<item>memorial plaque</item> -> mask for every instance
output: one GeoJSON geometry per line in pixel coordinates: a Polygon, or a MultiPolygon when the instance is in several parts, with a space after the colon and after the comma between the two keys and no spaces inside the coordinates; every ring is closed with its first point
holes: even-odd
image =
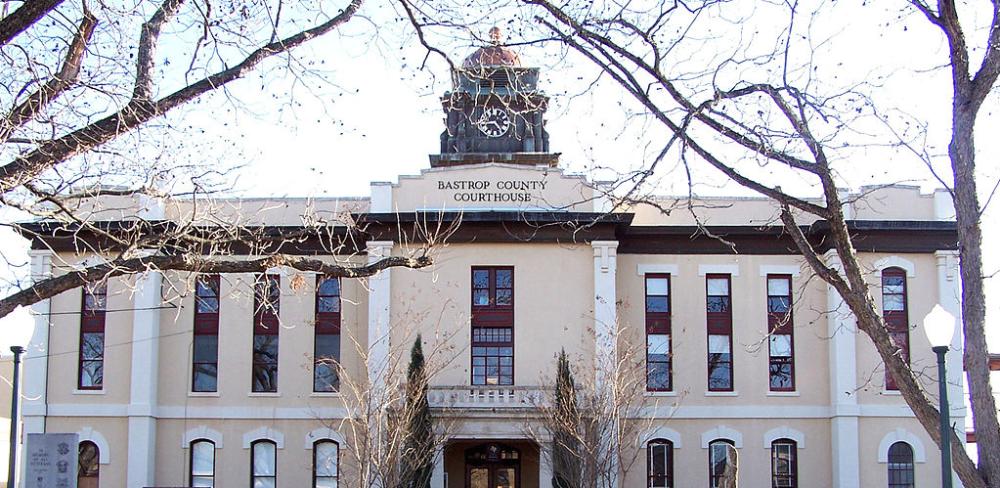
{"type": "Polygon", "coordinates": [[[25,488],[77,488],[78,450],[78,434],[67,434],[51,433],[49,434],[27,434],[26,445],[24,451],[26,466],[23,480],[25,488]]]}

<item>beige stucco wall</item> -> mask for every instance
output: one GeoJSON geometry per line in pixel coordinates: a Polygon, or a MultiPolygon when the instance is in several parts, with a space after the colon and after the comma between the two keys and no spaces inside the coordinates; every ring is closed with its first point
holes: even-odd
{"type": "MultiPolygon", "coordinates": [[[[674,452],[678,486],[706,486],[708,451],[701,447],[702,434],[723,426],[741,433],[741,478],[747,486],[766,486],[770,459],[763,440],[767,431],[781,426],[801,432],[807,441],[799,451],[800,471],[813,487],[832,486],[830,371],[840,365],[830,363],[827,286],[804,269],[793,281],[796,392],[776,396],[768,393],[764,267],[803,268],[797,256],[725,255],[617,255],[617,316],[624,344],[633,344],[641,363],[644,340],[643,281],[639,265],[676,265],[672,282],[674,394],[643,397],[656,413],[649,426],[676,429],[684,444],[674,452]],[[735,395],[706,395],[705,277],[698,272],[702,266],[734,266],[733,290],[735,395]]],[[[241,447],[244,434],[265,427],[284,435],[284,448],[278,451],[280,485],[307,486],[312,455],[303,445],[308,432],[343,417],[346,395],[312,393],[314,275],[279,269],[282,274],[278,393],[251,394],[252,275],[226,275],[221,281],[220,362],[219,391],[215,394],[190,394],[193,300],[188,273],[164,272],[164,307],[160,312],[156,461],[157,485],[186,484],[188,453],[182,446],[187,431],[204,427],[219,432],[226,444],[216,453],[220,488],[245,486],[249,476],[249,451],[241,447]]],[[[401,269],[390,271],[392,365],[402,375],[415,334],[421,333],[434,375],[432,385],[469,391],[471,266],[506,265],[515,268],[515,387],[550,385],[559,348],[569,353],[580,381],[586,383],[594,373],[594,251],[590,244],[445,244],[433,249],[436,266],[418,271],[401,269]]],[[[76,392],[81,290],[73,290],[53,297],[49,350],[48,401],[52,408],[46,427],[47,432],[75,432],[88,427],[100,432],[110,444],[111,464],[102,467],[102,488],[123,486],[128,458],[127,420],[131,369],[132,291],[137,278],[115,278],[110,281],[106,336],[105,389],[99,392],[76,392]]],[[[428,171],[387,186],[393,209],[556,208],[561,210],[594,211],[594,194],[583,178],[563,175],[559,170],[495,165],[428,171]],[[531,196],[535,207],[454,202],[454,190],[441,190],[441,181],[545,181],[545,193],[531,196]]],[[[907,412],[900,396],[883,392],[881,362],[865,337],[856,337],[858,402],[878,407],[860,419],[862,487],[884,485],[885,465],[877,462],[879,441],[899,427],[915,434],[932,458],[934,446],[907,412]]],[[[239,222],[298,225],[311,218],[332,219],[343,212],[368,210],[366,199],[253,199],[215,202],[210,216],[238,216],[239,222]]],[[[367,280],[343,280],[342,359],[351,383],[363,384],[367,377],[362,353],[368,348],[369,293],[367,280]]],[[[912,364],[919,370],[933,365],[930,350],[917,325],[938,298],[937,262],[931,254],[894,256],[912,262],[915,274],[909,279],[912,364]]],[[[868,202],[852,208],[858,218],[932,220],[934,199],[914,188],[891,188],[871,192],[868,202]]],[[[764,199],[719,199],[698,202],[703,223],[711,225],[755,225],[774,223],[775,207],[764,199]]],[[[458,428],[466,441],[477,433],[510,440],[523,436],[521,418],[484,411],[458,428]]],[[[637,206],[635,223],[639,225],[692,225],[694,219],[683,209],[665,216],[648,206],[637,206]]],[[[627,447],[639,456],[623,486],[643,486],[645,453],[639,440],[627,447]]],[[[189,218],[190,201],[175,200],[164,206],[168,217],[189,218]]],[[[527,458],[522,466],[523,485],[537,483],[537,465],[527,458]]],[[[67,254],[53,259],[57,275],[82,258],[67,254]]],[[[918,479],[937,479],[933,462],[917,464],[918,479]]],[[[447,471],[463,476],[456,448],[446,457],[447,471]]],[[[864,254],[861,261],[871,269],[888,254],[864,254]]],[[[877,271],[869,276],[875,303],[881,306],[877,271]]],[[[125,211],[137,201],[118,200],[107,208],[125,211]]]]}
{"type": "Polygon", "coordinates": [[[392,272],[392,341],[397,354],[407,353],[417,332],[422,334],[426,354],[433,354],[434,364],[441,370],[432,382],[436,385],[466,385],[470,384],[471,296],[471,267],[477,265],[495,265],[514,266],[514,335],[514,375],[516,385],[536,386],[553,379],[554,359],[561,347],[584,363],[592,360],[594,348],[592,328],[593,293],[592,248],[588,245],[490,244],[448,245],[436,255],[438,265],[428,270],[415,271],[401,270],[392,272]]]}

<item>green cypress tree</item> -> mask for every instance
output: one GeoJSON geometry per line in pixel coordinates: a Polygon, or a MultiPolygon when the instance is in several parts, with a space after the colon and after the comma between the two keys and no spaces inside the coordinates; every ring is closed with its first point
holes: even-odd
{"type": "Polygon", "coordinates": [[[574,380],[564,348],[559,354],[557,367],[556,392],[553,416],[553,478],[552,483],[554,488],[573,488],[573,481],[578,475],[579,469],[578,439],[577,432],[579,416],[576,400],[576,393],[574,380]]]}
{"type": "Polygon", "coordinates": [[[429,488],[433,465],[434,444],[432,419],[427,396],[428,387],[420,336],[418,335],[412,348],[410,362],[407,374],[406,421],[406,437],[403,454],[404,474],[402,486],[408,488],[429,488]]]}

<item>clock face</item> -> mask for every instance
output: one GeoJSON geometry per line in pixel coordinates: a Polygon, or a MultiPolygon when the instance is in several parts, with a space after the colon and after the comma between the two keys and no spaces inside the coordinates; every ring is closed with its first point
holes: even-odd
{"type": "Polygon", "coordinates": [[[483,112],[477,123],[479,130],[488,137],[493,138],[499,137],[507,133],[511,125],[510,119],[506,111],[497,107],[487,107],[483,112]]]}

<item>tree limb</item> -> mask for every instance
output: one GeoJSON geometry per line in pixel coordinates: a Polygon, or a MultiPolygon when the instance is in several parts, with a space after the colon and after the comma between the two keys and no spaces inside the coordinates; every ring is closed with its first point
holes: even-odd
{"type": "Polygon", "coordinates": [[[12,39],[35,24],[42,18],[65,1],[63,0],[27,0],[19,8],[9,15],[0,20],[0,46],[4,46],[9,43],[12,39]]]}
{"type": "Polygon", "coordinates": [[[86,49],[97,25],[97,19],[84,4],[83,18],[73,39],[59,71],[39,89],[30,95],[20,104],[16,106],[0,124],[0,141],[6,141],[13,130],[31,120],[43,109],[66,90],[77,80],[86,49]]]}
{"type": "Polygon", "coordinates": [[[364,265],[349,266],[330,264],[317,259],[281,254],[246,260],[234,259],[215,259],[189,254],[174,256],[157,255],[114,260],[108,263],[94,266],[37,282],[30,287],[0,299],[0,319],[10,313],[18,306],[28,306],[75,288],[112,277],[154,271],[176,270],[210,274],[250,273],[260,273],[277,266],[286,266],[300,271],[317,272],[333,277],[348,278],[364,278],[393,267],[419,269],[432,265],[432,259],[425,255],[414,257],[392,256],[364,265]]]}

